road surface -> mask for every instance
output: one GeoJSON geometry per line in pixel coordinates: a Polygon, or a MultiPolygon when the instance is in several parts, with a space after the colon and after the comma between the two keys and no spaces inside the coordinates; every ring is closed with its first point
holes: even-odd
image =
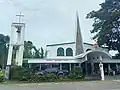
{"type": "Polygon", "coordinates": [[[67,83],[50,83],[42,84],[44,83],[38,84],[7,84],[9,85],[5,84],[0,84],[0,90],[120,90],[120,80],[111,80],[107,81],[96,81],[80,82],[75,82],[71,83],[73,82],[67,83]]]}

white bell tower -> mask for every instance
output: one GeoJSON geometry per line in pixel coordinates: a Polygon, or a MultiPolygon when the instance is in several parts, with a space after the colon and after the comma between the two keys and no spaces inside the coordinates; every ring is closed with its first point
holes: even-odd
{"type": "Polygon", "coordinates": [[[16,54],[15,62],[17,66],[22,66],[23,58],[24,45],[24,41],[25,29],[25,23],[21,22],[21,17],[24,17],[24,15],[21,15],[21,11],[19,15],[15,15],[19,17],[19,21],[14,23],[12,23],[11,28],[11,33],[9,47],[8,56],[6,70],[6,79],[9,79],[10,71],[12,60],[13,47],[17,47],[16,54]],[[14,33],[17,37],[16,43],[14,40],[14,33]]]}

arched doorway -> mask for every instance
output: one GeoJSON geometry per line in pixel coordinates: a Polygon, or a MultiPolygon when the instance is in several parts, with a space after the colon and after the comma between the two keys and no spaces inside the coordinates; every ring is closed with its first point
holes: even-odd
{"type": "Polygon", "coordinates": [[[85,73],[87,75],[96,75],[100,74],[99,67],[100,62],[102,62],[103,64],[104,65],[104,62],[103,62],[105,59],[109,59],[110,60],[111,59],[111,55],[104,51],[96,50],[90,50],[86,52],[81,55],[78,55],[77,58],[79,59],[83,59],[85,60],[81,63],[81,67],[84,74],[85,73]]]}

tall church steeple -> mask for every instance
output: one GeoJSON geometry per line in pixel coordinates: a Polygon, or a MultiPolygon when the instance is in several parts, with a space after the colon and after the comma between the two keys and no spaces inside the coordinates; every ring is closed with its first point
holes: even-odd
{"type": "Polygon", "coordinates": [[[84,53],[83,44],[83,42],[81,32],[79,21],[79,18],[78,11],[76,12],[77,22],[76,20],[77,23],[76,28],[77,26],[76,30],[77,28],[76,33],[76,39],[75,44],[76,42],[76,48],[75,55],[78,55],[84,53]]]}

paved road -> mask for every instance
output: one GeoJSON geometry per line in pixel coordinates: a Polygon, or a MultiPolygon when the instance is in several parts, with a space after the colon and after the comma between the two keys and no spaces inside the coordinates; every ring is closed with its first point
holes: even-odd
{"type": "Polygon", "coordinates": [[[120,90],[120,80],[116,81],[118,80],[115,80],[111,81],[96,81],[82,82],[66,83],[56,83],[50,84],[52,83],[44,84],[26,84],[10,85],[5,85],[1,84],[0,86],[0,90],[120,90]]]}

